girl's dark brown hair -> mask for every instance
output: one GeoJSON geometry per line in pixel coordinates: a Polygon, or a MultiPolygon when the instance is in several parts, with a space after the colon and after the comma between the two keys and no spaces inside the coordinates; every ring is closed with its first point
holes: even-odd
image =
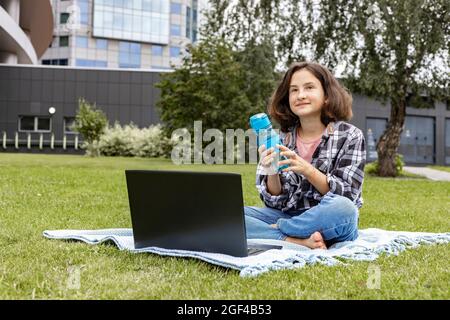
{"type": "Polygon", "coordinates": [[[292,64],[285,74],[282,80],[271,97],[268,109],[269,114],[275,121],[279,123],[283,132],[287,132],[292,127],[300,123],[298,116],[291,111],[289,104],[289,87],[293,74],[301,69],[305,69],[312,73],[320,82],[324,91],[326,102],[322,108],[321,121],[325,126],[332,121],[344,120],[345,121],[351,119],[353,115],[352,110],[352,98],[348,90],[341,85],[328,69],[319,64],[310,62],[298,62],[292,64]]]}

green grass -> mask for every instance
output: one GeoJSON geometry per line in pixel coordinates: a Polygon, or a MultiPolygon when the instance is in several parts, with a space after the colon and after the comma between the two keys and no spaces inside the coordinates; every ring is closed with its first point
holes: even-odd
{"type": "MultiPolygon", "coordinates": [[[[329,267],[318,265],[298,269],[270,272],[256,278],[241,278],[237,271],[221,268],[193,259],[181,259],[123,252],[111,245],[90,246],[83,243],[49,240],[42,237],[42,231],[48,229],[93,229],[131,226],[124,173],[124,169],[175,169],[238,172],[243,176],[245,205],[261,205],[254,184],[254,165],[209,166],[197,165],[178,167],[163,159],[91,158],[76,156],[13,154],[2,153],[0,160],[0,299],[261,299],[449,299],[450,269],[450,245],[423,246],[406,251],[397,256],[383,256],[372,262],[351,262],[346,266],[329,267]],[[369,289],[366,284],[368,280],[368,267],[378,267],[381,273],[381,289],[369,289]],[[70,268],[78,270],[81,279],[79,290],[69,285],[71,278],[70,268]]],[[[360,228],[374,227],[394,230],[450,232],[450,183],[429,181],[425,179],[381,179],[367,176],[364,186],[364,205],[360,213],[360,228]]]]}
{"type": "Polygon", "coordinates": [[[450,172],[450,166],[427,166],[432,169],[439,170],[443,171],[450,172]]]}

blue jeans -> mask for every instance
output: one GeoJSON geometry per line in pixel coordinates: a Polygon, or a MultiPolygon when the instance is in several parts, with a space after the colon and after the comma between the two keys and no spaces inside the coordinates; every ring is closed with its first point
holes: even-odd
{"type": "Polygon", "coordinates": [[[306,210],[287,212],[267,207],[262,208],[254,207],[244,207],[247,238],[272,239],[283,240],[288,236],[302,239],[309,238],[314,232],[319,231],[324,239],[327,246],[331,245],[338,242],[355,240],[358,236],[358,220],[359,214],[358,209],[352,201],[345,197],[328,192],[322,199],[318,205],[306,210]],[[277,224],[278,228],[274,228],[269,225],[277,224]]]}

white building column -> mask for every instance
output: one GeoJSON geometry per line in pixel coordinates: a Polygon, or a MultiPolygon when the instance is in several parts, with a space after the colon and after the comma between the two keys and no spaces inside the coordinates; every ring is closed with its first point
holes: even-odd
{"type": "MultiPolygon", "coordinates": [[[[0,0],[0,5],[17,24],[19,24],[20,20],[20,0],[0,0]]],[[[10,52],[0,52],[0,63],[12,64],[16,64],[18,63],[18,59],[17,54],[10,52]]]]}
{"type": "Polygon", "coordinates": [[[0,63],[13,64],[18,64],[18,59],[17,54],[8,52],[0,51],[0,63]]]}
{"type": "Polygon", "coordinates": [[[19,24],[20,20],[20,0],[0,0],[0,6],[3,7],[6,12],[11,16],[13,20],[19,24]]]}

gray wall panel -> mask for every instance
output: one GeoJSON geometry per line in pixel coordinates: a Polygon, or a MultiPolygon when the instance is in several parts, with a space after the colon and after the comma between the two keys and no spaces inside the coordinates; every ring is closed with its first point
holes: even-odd
{"type": "Polygon", "coordinates": [[[124,71],[126,72],[121,72],[119,76],[119,81],[121,84],[125,83],[129,83],[131,80],[131,76],[129,71],[124,71]]]}
{"type": "Polygon", "coordinates": [[[7,95],[8,93],[7,100],[10,101],[17,101],[19,100],[19,96],[20,80],[12,79],[9,84],[9,89],[7,95]]]}
{"type": "Polygon", "coordinates": [[[108,93],[108,89],[109,87],[107,83],[103,83],[99,82],[101,83],[97,83],[96,87],[97,89],[97,101],[99,105],[107,105],[109,96],[108,93]]]}
{"type": "Polygon", "coordinates": [[[108,99],[108,103],[109,105],[118,104],[119,102],[119,84],[115,83],[109,83],[109,87],[108,94],[109,95],[108,99]]]}
{"type": "Polygon", "coordinates": [[[20,74],[20,79],[23,80],[31,80],[31,73],[32,69],[28,68],[21,68],[19,72],[20,74]]]}
{"type": "Polygon", "coordinates": [[[86,70],[77,70],[76,73],[76,81],[79,83],[88,81],[87,80],[87,75],[88,71],[86,70]]]}
{"type": "Polygon", "coordinates": [[[86,91],[85,89],[86,94],[85,96],[88,101],[96,102],[97,100],[97,96],[96,83],[92,82],[88,82],[86,86],[86,91]]]}
{"type": "Polygon", "coordinates": [[[34,101],[41,101],[42,99],[42,88],[43,84],[42,80],[34,80],[33,82],[32,80],[31,95],[31,100],[34,101]]]}
{"type": "MultiPolygon", "coordinates": [[[[86,98],[86,83],[84,82],[76,82],[75,100],[74,102],[76,102],[81,98],[87,99],[86,98]]],[[[94,101],[88,101],[92,103],[94,101]]]]}
{"type": "Polygon", "coordinates": [[[51,81],[43,81],[42,92],[42,101],[48,103],[53,101],[53,86],[51,81]]]}
{"type": "Polygon", "coordinates": [[[88,82],[92,82],[94,83],[98,82],[98,77],[99,71],[97,70],[93,70],[92,72],[88,72],[87,75],[87,80],[88,82]]]}
{"type": "Polygon", "coordinates": [[[121,104],[123,106],[129,106],[130,104],[130,84],[128,83],[121,83],[119,86],[119,94],[120,92],[119,99],[119,104],[121,104]]]}
{"type": "Polygon", "coordinates": [[[8,91],[9,85],[7,80],[5,79],[0,79],[0,101],[7,101],[8,99],[8,91]]]}
{"type": "Polygon", "coordinates": [[[67,81],[66,83],[65,81],[64,92],[64,102],[67,103],[72,103],[75,101],[77,101],[76,90],[76,83],[71,81],[67,81]]]}
{"type": "Polygon", "coordinates": [[[130,116],[130,108],[127,106],[120,105],[119,108],[119,119],[125,123],[125,124],[129,123],[131,119],[130,116]]]}
{"type": "Polygon", "coordinates": [[[19,88],[19,94],[18,101],[28,101],[30,100],[31,90],[31,81],[32,80],[29,79],[21,81],[19,88]]]}
{"type": "Polygon", "coordinates": [[[39,68],[33,68],[35,69],[31,69],[31,78],[32,80],[36,80],[41,81],[43,76],[42,74],[43,69],[39,68]]]}
{"type": "MultiPolygon", "coordinates": [[[[62,72],[64,72],[64,77],[65,81],[74,81],[78,80],[76,78],[76,72],[73,72],[73,70],[65,70],[61,71],[62,72]]],[[[60,72],[60,71],[58,69],[58,72],[60,72]]]]}
{"type": "Polygon", "coordinates": [[[42,80],[47,80],[52,81],[54,77],[54,73],[52,69],[48,68],[47,69],[43,69],[42,76],[42,80]]]}
{"type": "Polygon", "coordinates": [[[142,100],[142,93],[141,86],[139,85],[135,85],[131,84],[130,87],[131,92],[130,93],[130,100],[131,104],[138,105],[140,105],[142,100]]]}
{"type": "Polygon", "coordinates": [[[53,91],[53,102],[58,103],[63,103],[64,101],[64,82],[60,81],[56,81],[52,83],[53,91]]]}

